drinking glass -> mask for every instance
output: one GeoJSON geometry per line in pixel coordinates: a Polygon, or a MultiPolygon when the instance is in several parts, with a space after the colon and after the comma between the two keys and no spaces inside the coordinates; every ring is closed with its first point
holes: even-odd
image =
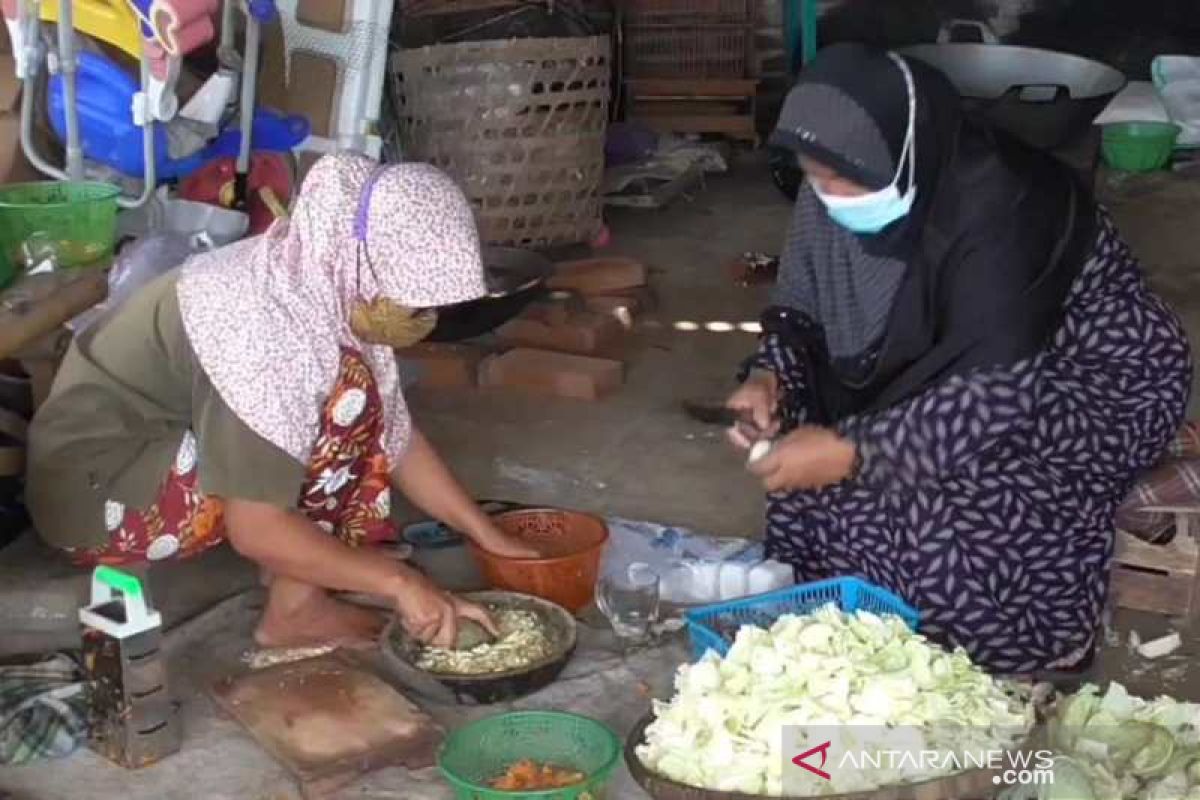
{"type": "Polygon", "coordinates": [[[626,570],[603,576],[598,583],[596,597],[598,607],[608,619],[619,641],[624,645],[635,645],[645,643],[650,637],[652,627],[658,618],[660,595],[660,582],[658,574],[646,563],[632,563],[626,570]]]}

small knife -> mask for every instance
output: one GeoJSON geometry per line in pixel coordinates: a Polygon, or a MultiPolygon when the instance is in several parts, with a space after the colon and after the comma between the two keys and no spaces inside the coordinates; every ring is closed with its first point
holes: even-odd
{"type": "Polygon", "coordinates": [[[726,427],[732,427],[745,420],[743,412],[720,405],[707,404],[690,401],[683,401],[683,408],[688,415],[701,423],[726,427]]]}
{"type": "Polygon", "coordinates": [[[704,424],[717,425],[728,428],[739,427],[749,438],[758,438],[749,453],[748,463],[753,463],[763,458],[770,452],[773,442],[766,438],[760,438],[759,428],[747,418],[745,412],[718,405],[707,404],[684,400],[683,406],[688,415],[704,424]]]}

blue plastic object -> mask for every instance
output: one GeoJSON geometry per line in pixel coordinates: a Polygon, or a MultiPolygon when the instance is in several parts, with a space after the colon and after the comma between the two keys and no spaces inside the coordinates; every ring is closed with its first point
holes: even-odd
{"type": "Polygon", "coordinates": [[[846,612],[862,610],[880,614],[894,614],[902,618],[911,629],[916,630],[920,619],[919,612],[893,593],[855,577],[844,577],[798,585],[766,594],[689,610],[685,614],[694,659],[699,659],[710,649],[723,656],[727,654],[738,629],[746,624],[768,627],[784,614],[805,614],[833,602],[846,612]]]}
{"type": "MultiPolygon", "coordinates": [[[[77,81],[80,128],[84,154],[87,159],[104,164],[129,177],[141,178],[144,174],[142,131],[133,121],[131,102],[140,88],[131,75],[111,60],[99,54],[80,52],[77,81]]],[[[165,130],[160,124],[155,131],[156,153],[156,176],[159,182],[182,179],[216,158],[236,157],[242,135],[236,126],[222,131],[214,140],[197,152],[185,157],[174,159],[168,154],[168,142],[165,130]]],[[[256,109],[252,136],[255,151],[290,152],[308,137],[311,127],[305,117],[285,116],[267,109],[256,109]]],[[[61,76],[51,76],[49,87],[49,113],[51,125],[60,139],[65,139],[65,116],[61,76]]]]}
{"type": "Polygon", "coordinates": [[[274,21],[278,16],[278,12],[274,0],[249,0],[248,6],[250,15],[256,19],[261,23],[269,23],[274,21]]]}
{"type": "Polygon", "coordinates": [[[410,525],[403,530],[402,537],[405,542],[415,548],[426,549],[441,549],[461,546],[465,543],[463,537],[452,529],[437,521],[428,521],[410,525]]]}
{"type": "MultiPolygon", "coordinates": [[[[310,135],[311,127],[306,118],[299,116],[285,116],[269,109],[258,108],[255,112],[251,137],[254,151],[288,152],[299,146],[310,135]]],[[[199,156],[201,165],[216,157],[236,157],[239,151],[241,138],[240,130],[233,128],[222,131],[215,141],[200,152],[199,156]]]]}
{"type": "Polygon", "coordinates": [[[147,39],[153,39],[155,35],[153,28],[147,21],[150,17],[150,7],[153,0],[131,0],[133,6],[134,6],[141,21],[140,26],[140,30],[143,37],[147,39]]]}

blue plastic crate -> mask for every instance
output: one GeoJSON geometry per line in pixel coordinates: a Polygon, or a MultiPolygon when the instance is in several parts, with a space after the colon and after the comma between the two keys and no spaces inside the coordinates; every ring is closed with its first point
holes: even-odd
{"type": "Polygon", "coordinates": [[[894,594],[856,577],[844,577],[798,585],[762,595],[690,610],[685,613],[694,659],[700,659],[709,648],[724,656],[729,650],[738,629],[745,625],[769,627],[780,617],[787,614],[804,614],[834,602],[844,611],[864,610],[878,614],[894,614],[900,616],[912,630],[916,630],[919,623],[919,612],[894,594]]]}

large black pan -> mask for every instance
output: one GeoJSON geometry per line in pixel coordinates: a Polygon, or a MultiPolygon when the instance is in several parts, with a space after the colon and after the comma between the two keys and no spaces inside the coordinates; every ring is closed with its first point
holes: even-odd
{"type": "Polygon", "coordinates": [[[489,292],[486,297],[441,309],[436,327],[428,338],[434,342],[454,342],[486,334],[518,315],[543,292],[545,282],[553,270],[553,262],[536,252],[514,248],[486,247],[483,254],[489,292]]]}

